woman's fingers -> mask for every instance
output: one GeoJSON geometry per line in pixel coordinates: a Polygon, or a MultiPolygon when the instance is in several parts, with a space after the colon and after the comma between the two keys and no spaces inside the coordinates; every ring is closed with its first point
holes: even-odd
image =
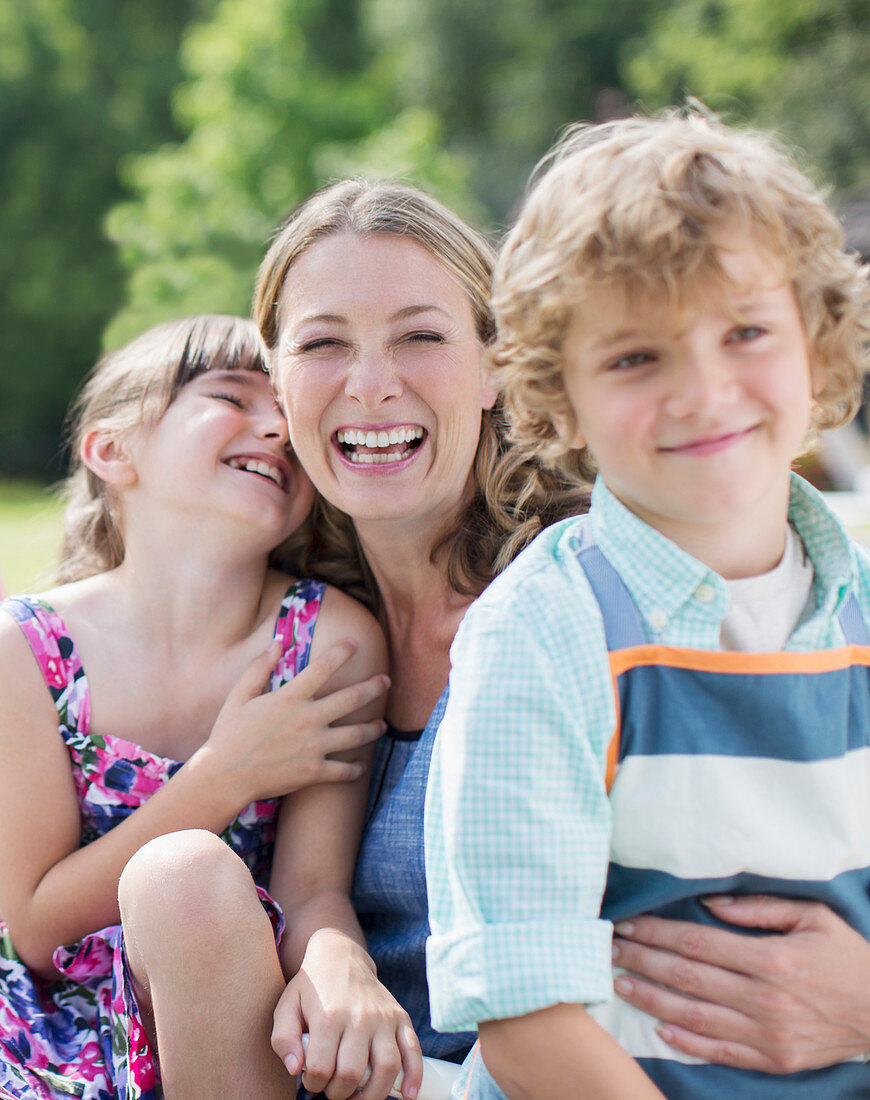
{"type": "MultiPolygon", "coordinates": [[[[755,972],[760,953],[755,950],[755,940],[745,935],[695,923],[672,920],[650,916],[640,916],[627,921],[617,922],[614,928],[615,937],[643,946],[662,949],[688,960],[695,960],[738,973],[751,974],[755,972]]],[[[651,978],[649,970],[652,960],[651,954],[645,951],[637,951],[633,957],[639,973],[651,978]]]]}
{"type": "Polygon", "coordinates": [[[746,996],[748,983],[746,978],[731,971],[663,950],[615,938],[613,945],[613,959],[617,967],[631,973],[616,977],[615,987],[624,999],[631,1000],[622,993],[633,975],[640,975],[657,985],[650,988],[665,986],[684,995],[730,1007],[738,1005],[746,996]]]}

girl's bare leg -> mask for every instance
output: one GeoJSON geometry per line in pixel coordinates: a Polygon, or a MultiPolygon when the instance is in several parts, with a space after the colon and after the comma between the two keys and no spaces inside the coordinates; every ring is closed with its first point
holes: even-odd
{"type": "Polygon", "coordinates": [[[158,1051],[166,1100],[212,1100],[216,1097],[256,1097],[260,1100],[284,1100],[295,1095],[295,1083],[270,1047],[273,1010],[285,986],[269,920],[259,901],[246,865],[218,838],[209,832],[194,830],[162,836],[148,843],[130,860],[119,882],[119,897],[127,955],[146,1030],[158,1051]]]}

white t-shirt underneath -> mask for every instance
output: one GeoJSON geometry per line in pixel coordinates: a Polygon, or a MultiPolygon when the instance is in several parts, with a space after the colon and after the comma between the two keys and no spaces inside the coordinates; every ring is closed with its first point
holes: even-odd
{"type": "Polygon", "coordinates": [[[816,608],[813,587],[814,571],[800,538],[789,523],[783,557],[772,570],[757,576],[727,581],[732,603],[721,627],[720,643],[724,650],[747,652],[768,652],[781,650],[798,625],[807,620],[816,608]]]}

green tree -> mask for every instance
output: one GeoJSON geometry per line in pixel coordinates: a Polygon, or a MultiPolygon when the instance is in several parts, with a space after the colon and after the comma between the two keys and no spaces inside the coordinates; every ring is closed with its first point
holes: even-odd
{"type": "Polygon", "coordinates": [[[102,327],[121,301],[120,272],[115,252],[101,230],[105,208],[122,195],[115,168],[119,155],[163,140],[174,131],[164,100],[177,75],[175,52],[180,30],[193,13],[205,11],[212,0],[149,0],[148,4],[120,4],[113,0],[4,0],[0,8],[0,187],[4,200],[0,210],[0,320],[4,333],[3,369],[0,373],[0,469],[36,469],[56,459],[60,424],[72,390],[99,350],[102,327]]]}
{"type": "Polygon", "coordinates": [[[629,38],[642,34],[651,15],[661,6],[662,0],[583,0],[512,0],[511,4],[486,0],[369,0],[368,17],[374,33],[395,61],[401,98],[408,103],[429,104],[443,120],[448,145],[472,162],[472,185],[492,220],[502,223],[509,218],[519,199],[529,170],[567,124],[580,119],[595,120],[628,110],[619,66],[623,44],[629,38]]]}
{"type": "Polygon", "coordinates": [[[850,188],[870,178],[870,2],[866,0],[675,0],[653,23],[647,36],[627,49],[626,73],[629,86],[652,107],[682,101],[688,93],[699,97],[715,108],[781,130],[790,140],[807,151],[814,164],[840,188],[850,188]]]}
{"type": "Polygon", "coordinates": [[[113,210],[107,224],[130,273],[126,301],[105,334],[109,347],[160,320],[206,309],[247,313],[254,276],[270,233],[290,208],[327,179],[356,172],[409,177],[430,186],[448,202],[468,202],[462,161],[440,151],[441,137],[437,116],[423,107],[402,108],[393,95],[395,82],[389,61],[370,46],[355,0],[220,0],[213,17],[187,30],[180,55],[184,78],[173,96],[174,114],[186,140],[126,160],[122,176],[136,197],[113,210]]]}

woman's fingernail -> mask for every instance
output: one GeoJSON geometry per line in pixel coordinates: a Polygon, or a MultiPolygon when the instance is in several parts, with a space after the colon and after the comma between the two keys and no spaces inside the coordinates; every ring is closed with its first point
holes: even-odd
{"type": "Polygon", "coordinates": [[[702,903],[708,906],[712,904],[721,905],[729,905],[734,903],[736,899],[732,896],[726,895],[722,895],[718,896],[714,896],[701,899],[702,903]]]}
{"type": "Polygon", "coordinates": [[[621,994],[630,994],[633,990],[634,986],[632,981],[625,977],[621,976],[615,979],[614,987],[617,992],[621,994]]]}
{"type": "Polygon", "coordinates": [[[619,958],[621,950],[618,944],[614,942],[612,945],[612,960],[615,960],[619,958]]]}
{"type": "Polygon", "coordinates": [[[291,1076],[295,1076],[298,1074],[300,1066],[298,1056],[291,1054],[284,1059],[284,1064],[287,1071],[291,1076]]]}
{"type": "Polygon", "coordinates": [[[631,936],[635,930],[634,924],[630,921],[621,921],[614,924],[614,929],[617,934],[625,936],[631,936]]]}
{"type": "Polygon", "coordinates": [[[671,1028],[666,1025],[662,1025],[655,1029],[657,1033],[665,1042],[669,1043],[673,1042],[674,1034],[671,1028]]]}

